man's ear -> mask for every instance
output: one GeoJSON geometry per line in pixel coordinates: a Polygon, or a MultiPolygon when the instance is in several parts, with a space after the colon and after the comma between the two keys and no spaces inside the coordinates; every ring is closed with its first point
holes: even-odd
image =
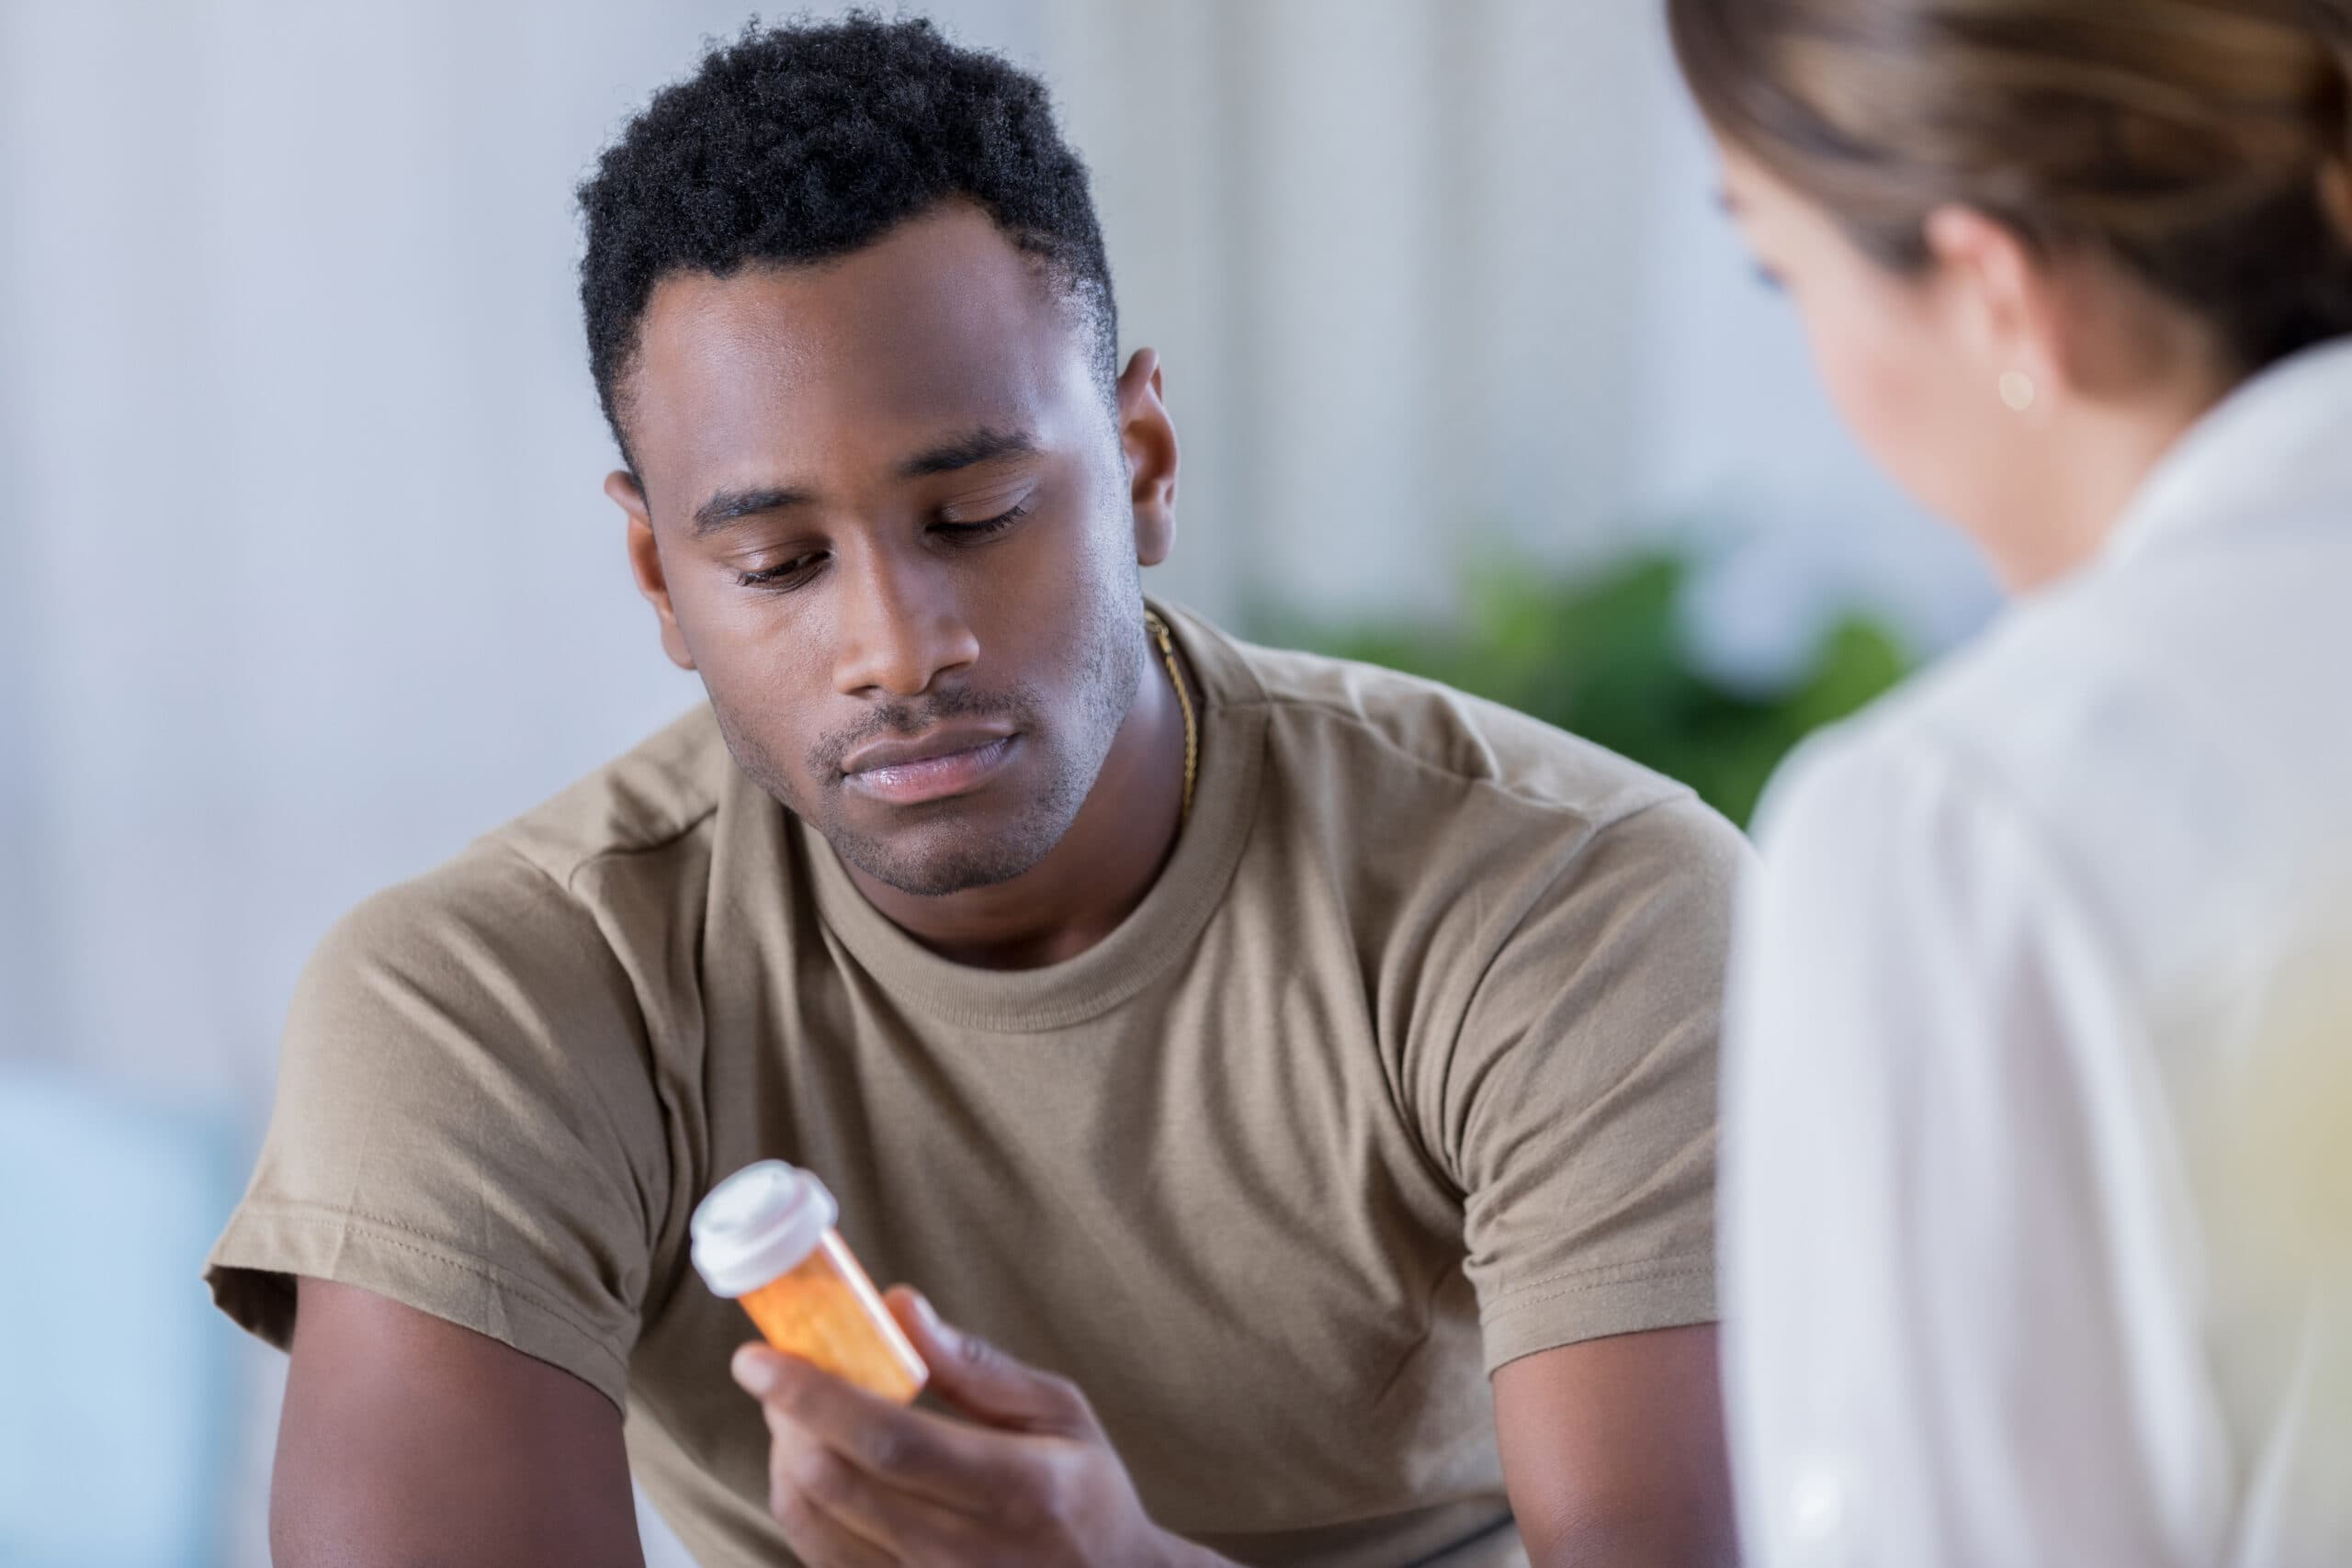
{"type": "Polygon", "coordinates": [[[613,471],[604,483],[605,491],[627,514],[627,548],[637,588],[657,613],[662,648],[669,658],[684,671],[695,670],[695,660],[675,615],[647,502],[640,485],[633,474],[625,469],[613,471]]]}
{"type": "Polygon", "coordinates": [[[1172,551],[1176,529],[1175,505],[1179,454],[1175,431],[1162,397],[1162,377],[1157,352],[1146,347],[1134,354],[1116,388],[1121,446],[1127,468],[1138,563],[1146,568],[1161,564],[1172,551]]]}
{"type": "Polygon", "coordinates": [[[2014,372],[2028,377],[2045,406],[2053,395],[2080,388],[2064,284],[2055,266],[2012,227],[1975,209],[1954,205],[1938,209],[1926,222],[1926,237],[1965,348],[1983,373],[1986,396],[1996,396],[2002,377],[2014,372]]]}

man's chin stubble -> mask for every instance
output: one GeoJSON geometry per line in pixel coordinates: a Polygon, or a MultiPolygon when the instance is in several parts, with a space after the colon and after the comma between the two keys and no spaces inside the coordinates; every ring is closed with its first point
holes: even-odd
{"type": "Polygon", "coordinates": [[[1051,852],[1055,837],[1023,834],[1019,842],[964,846],[934,855],[896,853],[886,845],[851,832],[822,832],[839,858],[877,882],[911,897],[941,897],[1010,882],[1035,867],[1051,852]]]}

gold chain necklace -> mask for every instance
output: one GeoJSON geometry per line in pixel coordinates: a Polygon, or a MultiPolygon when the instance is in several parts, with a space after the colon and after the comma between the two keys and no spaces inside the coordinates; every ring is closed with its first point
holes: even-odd
{"type": "Polygon", "coordinates": [[[1156,612],[1147,609],[1147,629],[1158,646],[1170,674],[1182,714],[1185,730],[1185,753],[1182,816],[1179,820],[1188,820],[1193,803],[1198,761],[1198,728],[1194,707],[1180,666],[1170,628],[1156,612]]]}

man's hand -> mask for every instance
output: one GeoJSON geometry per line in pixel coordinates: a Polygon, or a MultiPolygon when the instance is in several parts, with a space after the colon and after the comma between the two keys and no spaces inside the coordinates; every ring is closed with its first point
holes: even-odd
{"type": "Polygon", "coordinates": [[[872,1568],[902,1563],[996,1564],[1198,1568],[1223,1561],[1154,1526],[1082,1393],[1068,1381],[1023,1365],[992,1346],[942,1323],[921,1295],[900,1286],[889,1292],[889,1305],[932,1371],[931,1389],[971,1419],[965,1421],[891,1404],[763,1345],[746,1345],[733,1359],[735,1379],[762,1404],[771,1434],[770,1506],[795,1551],[815,1568],[872,1568]]]}

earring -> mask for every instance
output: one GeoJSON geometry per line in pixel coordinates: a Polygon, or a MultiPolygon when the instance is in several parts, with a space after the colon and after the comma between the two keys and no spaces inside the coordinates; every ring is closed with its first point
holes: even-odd
{"type": "Polygon", "coordinates": [[[2022,414],[2031,410],[2038,400],[2038,389],[2034,381],[2024,373],[2013,370],[2004,374],[1999,379],[1999,394],[2004,403],[2014,412],[2022,414]]]}

